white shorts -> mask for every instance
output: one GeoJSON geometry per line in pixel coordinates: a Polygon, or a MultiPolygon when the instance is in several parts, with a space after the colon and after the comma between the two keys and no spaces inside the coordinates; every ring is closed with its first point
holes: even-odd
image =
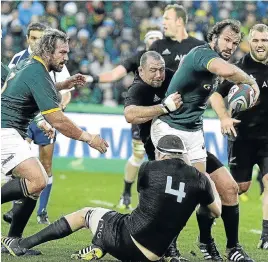
{"type": "Polygon", "coordinates": [[[166,135],[176,135],[180,137],[183,141],[185,145],[188,152],[189,158],[192,164],[198,162],[206,162],[206,158],[207,156],[204,138],[203,131],[201,130],[196,131],[192,132],[180,130],[170,127],[167,123],[160,120],[161,119],[157,119],[153,121],[151,128],[151,138],[154,145],[156,147],[160,138],[166,135]]]}
{"type": "Polygon", "coordinates": [[[91,208],[92,212],[90,215],[90,216],[86,222],[87,227],[91,230],[91,231],[94,236],[96,232],[98,227],[99,222],[105,214],[111,211],[113,211],[112,210],[99,207],[95,208],[91,208]]]}
{"type": "Polygon", "coordinates": [[[19,164],[25,160],[35,156],[31,150],[29,143],[25,140],[22,137],[18,132],[18,131],[13,128],[1,128],[1,175],[5,175],[19,164]]]}

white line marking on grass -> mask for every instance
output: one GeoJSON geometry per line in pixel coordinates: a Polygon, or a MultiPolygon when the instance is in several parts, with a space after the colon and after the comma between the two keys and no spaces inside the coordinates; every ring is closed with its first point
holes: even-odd
{"type": "Polygon", "coordinates": [[[256,234],[261,234],[263,232],[261,230],[253,229],[251,229],[250,232],[256,234]]]}
{"type": "Polygon", "coordinates": [[[91,203],[103,206],[110,207],[114,207],[115,205],[113,203],[100,200],[90,200],[91,203]]]}

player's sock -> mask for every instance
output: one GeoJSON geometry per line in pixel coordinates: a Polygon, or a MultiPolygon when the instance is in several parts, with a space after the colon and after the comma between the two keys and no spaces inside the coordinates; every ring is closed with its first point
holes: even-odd
{"type": "Polygon", "coordinates": [[[31,236],[23,239],[20,242],[20,247],[29,249],[42,243],[44,243],[53,240],[63,238],[73,233],[71,228],[68,222],[65,218],[66,217],[61,218],[45,228],[34,235],[31,236]]]}
{"type": "Polygon", "coordinates": [[[40,216],[42,211],[47,209],[46,208],[48,203],[48,202],[52,186],[53,178],[51,175],[48,180],[48,183],[44,190],[42,192],[39,199],[39,207],[37,213],[38,216],[40,216]]]}
{"type": "Polygon", "coordinates": [[[238,242],[238,237],[239,217],[239,206],[238,204],[234,206],[227,206],[223,205],[222,208],[222,214],[221,216],[223,220],[226,234],[227,240],[227,248],[232,248],[236,246],[238,242]]]}
{"type": "Polygon", "coordinates": [[[268,240],[268,220],[263,220],[262,227],[262,233],[261,238],[267,238],[268,240]]]}
{"type": "Polygon", "coordinates": [[[24,229],[28,222],[31,215],[32,214],[37,202],[38,201],[28,197],[26,198],[25,198],[15,202],[13,208],[13,217],[12,221],[8,235],[10,237],[21,237],[24,229]]]}
{"type": "Polygon", "coordinates": [[[214,218],[211,218],[206,208],[205,208],[201,206],[200,207],[196,213],[200,234],[199,239],[200,242],[206,244],[210,243],[212,239],[211,230],[214,220],[214,218]]]}
{"type": "Polygon", "coordinates": [[[15,200],[26,197],[29,195],[26,185],[25,179],[21,178],[17,178],[13,179],[4,184],[1,188],[1,204],[14,200],[15,200]]]}
{"type": "Polygon", "coordinates": [[[123,195],[131,195],[131,189],[133,182],[127,182],[125,179],[124,181],[124,190],[123,195]]]}

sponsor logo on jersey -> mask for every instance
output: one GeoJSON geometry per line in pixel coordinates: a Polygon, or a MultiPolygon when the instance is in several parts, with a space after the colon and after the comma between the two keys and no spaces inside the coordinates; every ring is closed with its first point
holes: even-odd
{"type": "Polygon", "coordinates": [[[181,61],[184,57],[186,55],[176,55],[175,60],[176,61],[181,61]]]}
{"type": "Polygon", "coordinates": [[[162,53],[162,55],[170,55],[172,53],[167,49],[165,49],[162,53]]]}
{"type": "Polygon", "coordinates": [[[206,84],[202,86],[207,90],[211,90],[212,86],[211,84],[206,84]]]}
{"type": "Polygon", "coordinates": [[[156,95],[154,97],[154,102],[156,102],[162,99],[160,98],[156,95]]]}
{"type": "Polygon", "coordinates": [[[267,89],[268,85],[268,81],[264,81],[262,87],[266,87],[267,89]]]}

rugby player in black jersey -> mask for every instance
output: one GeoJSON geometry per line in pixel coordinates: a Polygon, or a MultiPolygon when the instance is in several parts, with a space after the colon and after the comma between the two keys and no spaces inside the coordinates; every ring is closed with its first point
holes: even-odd
{"type": "Polygon", "coordinates": [[[122,214],[108,209],[87,207],[83,209],[63,217],[34,235],[23,239],[2,238],[2,242],[13,256],[19,256],[24,254],[28,249],[51,240],[63,238],[82,228],[89,228],[92,232],[94,236],[91,245],[73,254],[71,257],[76,259],[87,260],[100,259],[107,253],[122,261],[158,261],[162,258],[174,237],[178,235],[184,227],[198,204],[207,208],[211,215],[215,217],[219,217],[221,213],[221,202],[213,181],[207,176],[192,167],[188,158],[186,148],[182,140],[178,137],[171,134],[160,139],[156,148],[156,161],[151,161],[143,163],[139,171],[137,188],[140,195],[140,200],[136,209],[130,214],[122,214]]]}
{"type": "MultiPolygon", "coordinates": [[[[143,54],[147,51],[153,42],[164,37],[159,27],[155,26],[151,26],[147,28],[147,32],[144,38],[145,48],[144,50],[139,51],[134,55],[128,58],[123,61],[116,67],[112,70],[107,72],[102,73],[98,76],[88,76],[88,81],[95,83],[97,82],[102,83],[114,82],[119,80],[126,76],[129,73],[135,73],[138,69],[140,63],[140,59],[143,54]]],[[[144,146],[141,140],[139,130],[137,125],[132,124],[131,128],[132,136],[132,154],[128,160],[125,167],[124,182],[124,189],[117,207],[120,209],[132,209],[131,202],[131,188],[135,180],[138,173],[138,170],[144,159],[145,151],[144,146]]]]}
{"type": "MultiPolygon", "coordinates": [[[[268,29],[267,25],[261,24],[257,24],[250,29],[249,38],[250,53],[246,54],[236,65],[254,78],[260,87],[260,96],[256,105],[243,112],[233,112],[233,116],[241,121],[235,128],[236,136],[228,136],[228,156],[230,171],[239,186],[240,193],[246,192],[249,188],[251,183],[253,166],[258,163],[264,186],[263,211],[263,219],[261,240],[258,246],[259,248],[268,250],[268,128],[267,124],[268,108],[268,29]]],[[[221,95],[226,97],[233,84],[227,81],[225,81],[211,98],[212,105],[221,120],[222,130],[223,134],[231,135],[233,126],[226,120],[227,111],[221,95]]],[[[239,217],[237,214],[237,218],[232,221],[236,224],[231,229],[238,242],[238,221],[239,217]]],[[[227,243],[227,248],[233,247],[227,243]]],[[[238,205],[237,212],[239,212],[238,205]]]]}

